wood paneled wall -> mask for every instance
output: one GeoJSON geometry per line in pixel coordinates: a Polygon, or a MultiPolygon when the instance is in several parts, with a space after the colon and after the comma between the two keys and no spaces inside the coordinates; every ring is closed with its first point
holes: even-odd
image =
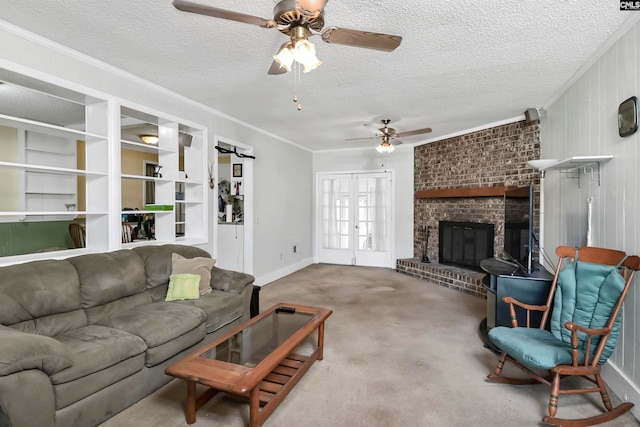
{"type": "MultiPolygon", "coordinates": [[[[548,171],[543,182],[543,243],[546,250],[555,260],[554,251],[557,245],[581,246],[586,244],[588,208],[587,199],[592,198],[592,245],[623,250],[630,254],[640,254],[640,132],[624,138],[619,137],[617,111],[620,103],[631,96],[640,96],[640,24],[636,24],[543,113],[541,128],[541,158],[565,159],[572,156],[591,155],[613,155],[614,159],[602,164],[600,182],[583,169],[579,180],[557,170],[548,171]]],[[[640,306],[640,278],[636,278],[634,287],[626,301],[622,330],[616,350],[605,373],[605,379],[619,397],[635,402],[634,415],[640,419],[640,306]]]]}

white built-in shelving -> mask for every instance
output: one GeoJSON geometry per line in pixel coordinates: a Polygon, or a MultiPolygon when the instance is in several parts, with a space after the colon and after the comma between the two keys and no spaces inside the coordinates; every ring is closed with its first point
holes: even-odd
{"type": "Polygon", "coordinates": [[[155,240],[138,241],[135,245],[178,241],[190,244],[203,244],[208,238],[206,215],[207,193],[204,179],[206,167],[206,127],[137,105],[133,106],[111,96],[100,97],[38,80],[0,67],[0,88],[17,100],[42,101],[37,105],[21,105],[4,110],[0,116],[0,126],[9,129],[12,136],[9,141],[0,141],[0,169],[5,184],[18,189],[0,204],[0,222],[77,221],[86,227],[88,251],[112,250],[131,245],[120,242],[120,223],[126,214],[144,214],[155,221],[155,240]],[[167,210],[149,209],[142,203],[133,211],[125,210],[120,196],[127,182],[134,183],[128,187],[143,193],[146,185],[152,185],[156,205],[171,205],[167,210]],[[131,151],[143,153],[162,166],[161,176],[148,176],[142,171],[124,171],[122,154],[131,151]],[[157,145],[144,144],[137,135],[128,133],[129,127],[150,126],[160,138],[157,145]]]}

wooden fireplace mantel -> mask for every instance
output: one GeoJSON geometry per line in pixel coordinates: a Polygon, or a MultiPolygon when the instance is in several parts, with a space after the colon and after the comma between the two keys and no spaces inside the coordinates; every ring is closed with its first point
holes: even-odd
{"type": "Polygon", "coordinates": [[[416,191],[415,196],[416,199],[440,198],[453,198],[476,197],[502,197],[506,191],[510,191],[518,187],[514,186],[489,186],[487,187],[473,187],[461,188],[441,189],[416,191]]]}

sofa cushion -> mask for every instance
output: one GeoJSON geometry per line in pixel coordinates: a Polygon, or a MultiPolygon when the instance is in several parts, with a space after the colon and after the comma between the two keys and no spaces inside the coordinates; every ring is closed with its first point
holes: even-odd
{"type": "Polygon", "coordinates": [[[2,278],[0,282],[0,324],[9,326],[16,325],[17,329],[28,332],[36,332],[42,335],[53,336],[71,329],[87,325],[87,319],[81,311],[81,302],[78,275],[73,265],[66,261],[54,260],[42,260],[0,268],[0,274],[2,278]]]}
{"type": "Polygon", "coordinates": [[[137,355],[123,360],[109,367],[87,375],[70,382],[55,384],[53,386],[55,397],[55,406],[57,410],[64,408],[99,391],[123,379],[140,371],[144,365],[145,355],[142,353],[137,355]]]}
{"type": "Polygon", "coordinates": [[[21,332],[7,327],[0,326],[0,341],[2,344],[0,347],[0,376],[6,376],[23,370],[38,369],[49,375],[52,375],[60,371],[69,367],[73,364],[71,353],[68,348],[54,338],[33,334],[21,332]]]}
{"type": "Polygon", "coordinates": [[[179,353],[201,342],[206,335],[205,324],[203,323],[196,328],[165,343],[148,349],[145,354],[145,366],[152,367],[157,365],[169,359],[179,353]]]}
{"type": "Polygon", "coordinates": [[[212,289],[210,285],[211,277],[211,271],[216,261],[207,257],[202,257],[186,258],[179,254],[173,252],[172,257],[172,270],[171,275],[184,274],[196,274],[200,276],[199,283],[199,291],[200,295],[204,295],[210,293],[212,289]]]}
{"type": "Polygon", "coordinates": [[[243,314],[242,297],[238,294],[220,291],[212,291],[212,293],[202,296],[198,299],[179,301],[175,301],[174,303],[201,308],[207,314],[206,327],[206,332],[211,333],[241,317],[243,314]]]}
{"type": "Polygon", "coordinates": [[[49,315],[36,318],[32,320],[21,322],[10,326],[13,328],[25,332],[53,337],[71,330],[79,328],[87,325],[88,321],[86,314],[83,310],[79,309],[69,312],[49,315]]]}
{"type": "Polygon", "coordinates": [[[201,276],[197,274],[171,274],[165,301],[185,300],[192,299],[198,299],[200,295],[199,286],[201,280],[201,276]]]}
{"type": "Polygon", "coordinates": [[[106,326],[122,330],[138,336],[143,339],[149,348],[158,346],[174,339],[196,328],[205,322],[206,314],[201,309],[167,302],[158,302],[141,306],[132,311],[124,312],[104,321],[106,326]]]}
{"type": "Polygon", "coordinates": [[[175,253],[179,254],[186,258],[203,257],[210,258],[210,254],[203,250],[195,247],[175,244],[138,246],[132,249],[139,254],[143,260],[146,273],[147,288],[154,288],[158,286],[165,285],[169,282],[169,277],[172,271],[172,254],[175,253]]]}
{"type": "Polygon", "coordinates": [[[134,310],[136,307],[148,304],[152,302],[151,294],[147,291],[141,293],[118,299],[105,304],[88,308],[85,311],[89,324],[103,324],[104,320],[115,316],[123,312],[134,310]]]}
{"type": "Polygon", "coordinates": [[[148,348],[143,340],[136,336],[120,330],[98,325],[90,325],[71,331],[55,338],[70,350],[73,366],[52,375],[51,380],[53,384],[59,384],[69,382],[85,376],[105,369],[144,352],[148,348]]]}
{"type": "Polygon", "coordinates": [[[112,252],[91,254],[71,258],[67,260],[74,265],[80,280],[81,303],[83,308],[88,308],[100,305],[143,292],[146,288],[146,282],[144,262],[137,253],[131,250],[121,250],[112,252]]]}

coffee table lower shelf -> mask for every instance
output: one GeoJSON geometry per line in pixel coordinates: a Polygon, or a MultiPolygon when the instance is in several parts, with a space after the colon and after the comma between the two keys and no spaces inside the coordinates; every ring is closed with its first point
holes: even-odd
{"type": "MultiPolygon", "coordinates": [[[[260,427],[283,400],[289,392],[308,370],[315,361],[321,358],[322,353],[319,347],[312,355],[308,356],[291,353],[275,368],[253,389],[246,393],[239,393],[225,392],[237,396],[247,398],[250,404],[250,427],[260,427]]],[[[186,420],[189,425],[196,422],[196,411],[204,405],[221,391],[212,387],[203,392],[200,396],[196,396],[196,387],[197,381],[187,381],[187,401],[186,420]]]]}

